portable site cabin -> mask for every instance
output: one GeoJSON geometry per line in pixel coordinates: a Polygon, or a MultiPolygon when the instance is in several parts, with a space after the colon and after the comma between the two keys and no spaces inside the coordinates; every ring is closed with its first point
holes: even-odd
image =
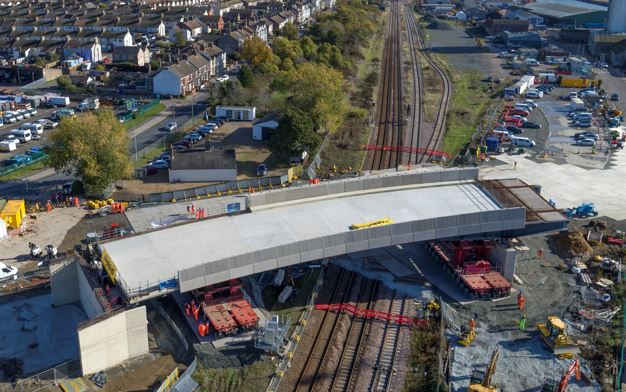
{"type": "Polygon", "coordinates": [[[277,129],[279,125],[278,121],[274,120],[275,119],[271,119],[266,121],[260,121],[254,124],[253,125],[253,129],[252,136],[253,140],[258,140],[256,141],[265,140],[269,139],[268,134],[277,129]]]}
{"type": "Polygon", "coordinates": [[[217,105],[215,111],[216,117],[223,117],[235,121],[251,121],[255,120],[256,116],[256,107],[236,106],[225,106],[217,105]]]}
{"type": "Polygon", "coordinates": [[[25,200],[9,200],[4,207],[0,213],[0,218],[5,222],[7,227],[12,228],[19,228],[23,219],[25,215],[25,200]]]}

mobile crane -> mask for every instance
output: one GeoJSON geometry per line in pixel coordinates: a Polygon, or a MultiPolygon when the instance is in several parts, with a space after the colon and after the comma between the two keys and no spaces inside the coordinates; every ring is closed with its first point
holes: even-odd
{"type": "Polygon", "coordinates": [[[491,356],[491,358],[483,375],[481,380],[480,376],[477,380],[473,376],[468,389],[468,392],[498,392],[497,388],[491,384],[491,379],[494,374],[496,369],[496,365],[499,355],[499,349],[500,348],[496,347],[491,356]]]}

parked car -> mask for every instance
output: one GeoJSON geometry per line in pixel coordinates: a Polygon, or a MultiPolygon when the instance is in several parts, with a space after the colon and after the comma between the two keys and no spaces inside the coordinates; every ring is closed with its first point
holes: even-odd
{"type": "Polygon", "coordinates": [[[527,120],[527,118],[521,115],[512,115],[508,117],[514,119],[518,120],[522,122],[526,122],[527,120]]]}
{"type": "Polygon", "coordinates": [[[576,127],[585,128],[591,127],[591,123],[590,121],[582,120],[581,121],[577,121],[572,124],[576,127]]]}
{"type": "Polygon", "coordinates": [[[18,138],[14,135],[10,134],[9,135],[5,135],[2,137],[2,141],[6,141],[11,142],[16,144],[20,144],[20,142],[18,138]]]}
{"type": "Polygon", "coordinates": [[[516,126],[508,126],[504,129],[507,131],[511,133],[512,134],[519,134],[523,133],[523,131],[520,127],[516,126]]]}
{"type": "Polygon", "coordinates": [[[43,125],[44,129],[50,129],[55,128],[59,125],[58,121],[53,120],[49,119],[40,119],[35,122],[43,125]]]}
{"type": "Polygon", "coordinates": [[[177,129],[178,126],[176,122],[172,122],[167,124],[166,123],[165,129],[166,131],[171,132],[172,132],[177,129]]]}
{"type": "Polygon", "coordinates": [[[226,74],[218,77],[217,76],[217,81],[220,82],[224,82],[229,80],[229,75],[226,74]]]}
{"type": "Polygon", "coordinates": [[[575,142],[575,145],[578,146],[594,146],[595,144],[595,140],[586,138],[584,139],[580,139],[575,142]]]}
{"type": "Polygon", "coordinates": [[[169,167],[169,163],[165,160],[161,159],[158,159],[151,162],[147,165],[148,168],[159,169],[164,169],[169,167]]]}
{"type": "Polygon", "coordinates": [[[160,154],[158,158],[157,159],[165,160],[169,162],[171,160],[171,156],[170,152],[165,152],[161,154],[160,154]]]}
{"type": "Polygon", "coordinates": [[[178,142],[173,145],[174,150],[178,152],[184,151],[190,148],[190,143],[184,142],[178,142]]]}
{"type": "Polygon", "coordinates": [[[264,176],[267,174],[268,168],[267,170],[267,165],[264,163],[260,163],[262,164],[258,165],[257,170],[256,169],[257,176],[264,176]]]}
{"type": "Polygon", "coordinates": [[[31,109],[27,109],[27,111],[31,114],[29,115],[34,116],[38,114],[38,111],[36,109],[32,108],[31,109]]]}
{"type": "Polygon", "coordinates": [[[507,114],[512,117],[515,115],[524,116],[528,116],[530,113],[527,111],[519,109],[508,110],[507,114]]]}
{"type": "Polygon", "coordinates": [[[619,95],[617,94],[613,94],[610,96],[610,100],[614,102],[618,102],[620,99],[619,95]]]}
{"type": "Polygon", "coordinates": [[[542,125],[538,124],[528,121],[527,121],[522,124],[522,128],[539,129],[541,128],[541,126],[542,125]]]}
{"type": "Polygon", "coordinates": [[[543,97],[543,93],[539,91],[531,91],[526,94],[527,99],[528,98],[535,99],[539,99],[543,97]]]}
{"type": "Polygon", "coordinates": [[[588,139],[592,139],[596,141],[600,138],[598,134],[591,132],[586,131],[584,132],[579,132],[574,135],[574,138],[578,140],[587,138],[588,139]]]}
{"type": "Polygon", "coordinates": [[[202,136],[200,134],[196,133],[192,133],[187,135],[183,138],[183,140],[193,144],[201,140],[202,138],[202,136]]]}
{"type": "Polygon", "coordinates": [[[29,118],[31,117],[31,113],[25,109],[19,109],[17,112],[23,116],[23,118],[29,118]]]}

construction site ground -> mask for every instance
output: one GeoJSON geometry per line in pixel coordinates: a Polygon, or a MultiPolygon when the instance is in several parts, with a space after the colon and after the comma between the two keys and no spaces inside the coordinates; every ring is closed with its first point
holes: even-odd
{"type": "MultiPolygon", "coordinates": [[[[460,346],[457,342],[460,331],[450,327],[446,332],[454,348],[452,371],[452,386],[457,389],[467,387],[473,369],[484,370],[491,354],[497,344],[500,348],[500,356],[493,382],[506,391],[538,391],[545,381],[558,381],[571,363],[571,359],[560,360],[545,348],[539,339],[536,327],[537,322],[545,322],[548,316],[556,316],[563,317],[567,308],[578,300],[578,288],[575,275],[557,268],[563,263],[563,258],[556,254],[556,245],[551,236],[534,236],[524,238],[524,242],[531,249],[528,253],[518,257],[514,287],[522,292],[526,299],[526,310],[522,313],[518,308],[515,294],[507,298],[494,301],[478,301],[462,307],[458,311],[460,325],[467,325],[470,317],[474,317],[477,322],[477,337],[469,347],[460,346]],[[527,316],[526,331],[520,331],[517,325],[523,313],[527,316]],[[540,260],[536,256],[536,249],[544,249],[544,255],[540,260]]],[[[571,381],[569,391],[595,391],[600,389],[598,383],[588,387],[584,382],[571,381]]],[[[589,338],[569,325],[568,331],[573,338],[581,343],[590,343],[589,338]]],[[[589,366],[582,360],[583,371],[590,375],[589,366]]]]}

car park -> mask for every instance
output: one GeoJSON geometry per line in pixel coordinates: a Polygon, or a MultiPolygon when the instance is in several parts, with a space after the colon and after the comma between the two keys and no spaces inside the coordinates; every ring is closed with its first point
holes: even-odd
{"type": "Polygon", "coordinates": [[[592,139],[584,138],[586,139],[582,139],[576,140],[575,145],[578,146],[593,146],[595,145],[595,141],[592,139]]]}
{"type": "Polygon", "coordinates": [[[529,121],[525,121],[522,125],[522,128],[539,129],[541,128],[541,125],[539,124],[534,123],[529,121]]]}
{"type": "Polygon", "coordinates": [[[258,165],[257,170],[256,169],[257,176],[264,176],[267,174],[268,168],[267,170],[267,165],[264,163],[260,163],[262,164],[258,165]]]}

